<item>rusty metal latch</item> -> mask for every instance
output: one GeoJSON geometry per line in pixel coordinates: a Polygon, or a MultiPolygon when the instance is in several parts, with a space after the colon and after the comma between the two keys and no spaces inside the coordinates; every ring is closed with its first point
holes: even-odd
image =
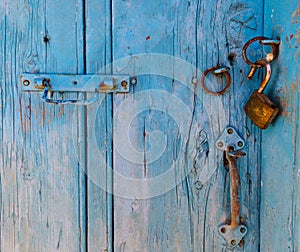
{"type": "Polygon", "coordinates": [[[22,91],[38,91],[43,92],[42,99],[45,103],[48,103],[58,105],[72,104],[77,105],[87,105],[97,101],[99,93],[128,93],[130,89],[130,84],[136,84],[137,81],[136,78],[131,78],[127,75],[76,75],[54,74],[33,74],[23,73],[20,77],[22,91]],[[53,92],[69,92],[90,93],[94,93],[95,97],[91,99],[87,99],[59,100],[52,98],[53,92]]]}

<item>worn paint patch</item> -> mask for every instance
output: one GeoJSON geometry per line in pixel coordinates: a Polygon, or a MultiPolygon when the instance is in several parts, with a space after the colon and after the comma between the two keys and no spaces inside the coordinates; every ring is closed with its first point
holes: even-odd
{"type": "Polygon", "coordinates": [[[289,106],[287,101],[285,100],[287,99],[282,98],[280,99],[281,109],[281,116],[288,116],[292,113],[288,111],[289,106]]]}
{"type": "MultiPolygon", "coordinates": [[[[229,30],[237,31],[238,37],[241,37],[242,32],[244,29],[249,30],[253,30],[253,31],[257,30],[257,20],[253,10],[243,3],[235,3],[230,6],[228,13],[225,13],[229,15],[225,15],[229,20],[230,25],[227,26],[227,29],[229,30]]],[[[235,34],[236,36],[236,31],[235,34]]]]}
{"type": "Polygon", "coordinates": [[[291,34],[285,38],[286,41],[289,48],[296,49],[296,51],[294,55],[294,58],[297,62],[299,57],[300,51],[300,29],[298,30],[297,30],[295,34],[291,34]]]}
{"type": "MultiPolygon", "coordinates": [[[[251,8],[244,3],[240,2],[231,4],[228,10],[224,15],[223,29],[225,30],[226,34],[228,48],[229,48],[231,53],[235,53],[236,55],[240,55],[241,48],[242,48],[245,42],[245,33],[248,36],[254,36],[258,28],[258,24],[256,12],[251,8]]],[[[235,62],[229,60],[232,65],[235,62]]]]}
{"type": "Polygon", "coordinates": [[[294,82],[293,82],[290,88],[291,91],[294,95],[298,90],[298,86],[299,82],[298,79],[294,82]]]}
{"type": "Polygon", "coordinates": [[[299,0],[297,8],[295,10],[292,15],[292,23],[296,24],[294,23],[299,23],[300,11],[300,2],[299,0]]]}

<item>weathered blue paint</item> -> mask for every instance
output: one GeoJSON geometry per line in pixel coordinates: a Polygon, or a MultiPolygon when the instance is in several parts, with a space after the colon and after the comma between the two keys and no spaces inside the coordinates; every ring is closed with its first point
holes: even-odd
{"type": "MultiPolygon", "coordinates": [[[[257,251],[259,247],[259,193],[260,157],[259,139],[259,131],[247,120],[242,108],[249,96],[250,85],[244,83],[248,69],[241,57],[241,51],[244,43],[249,39],[262,33],[262,3],[222,1],[213,2],[187,1],[172,1],[113,1],[113,60],[138,53],[151,52],[173,55],[186,60],[196,66],[202,71],[217,64],[232,66],[233,85],[221,99],[223,106],[216,106],[216,97],[208,96],[198,89],[199,100],[194,101],[193,93],[184,88],[182,84],[169,78],[154,76],[139,76],[137,85],[134,91],[131,109],[135,115],[132,122],[129,113],[120,111],[121,104],[127,97],[116,96],[114,102],[114,111],[122,119],[114,118],[114,126],[122,125],[119,120],[127,120],[130,127],[130,136],[132,152],[126,157],[118,152],[120,146],[115,146],[114,155],[114,169],[125,176],[138,179],[155,177],[168,170],[181,154],[191,148],[197,151],[194,156],[187,156],[184,162],[178,165],[190,174],[168,193],[146,200],[135,198],[130,199],[114,198],[114,250],[119,251],[225,251],[224,241],[218,233],[218,227],[229,217],[228,176],[221,164],[209,181],[201,181],[201,171],[208,162],[205,152],[214,152],[214,141],[203,141],[203,133],[206,127],[210,127],[207,116],[200,111],[210,106],[215,106],[211,123],[220,126],[213,132],[216,136],[223,131],[225,126],[231,125],[236,127],[248,143],[246,150],[248,157],[239,162],[242,184],[242,207],[241,212],[249,231],[245,239],[244,251],[257,251]],[[174,96],[185,103],[194,113],[192,118],[186,115],[186,127],[198,123],[203,130],[197,134],[191,133],[188,140],[181,137],[181,130],[173,119],[169,117],[167,112],[163,113],[156,110],[167,109],[169,103],[174,96]],[[136,164],[127,160],[138,158],[134,150],[144,153],[147,160],[146,151],[161,148],[149,135],[155,130],[161,130],[166,137],[167,145],[164,153],[154,163],[136,164]],[[142,101],[138,101],[142,91],[152,90],[162,90],[170,95],[162,105],[157,103],[154,91],[150,91],[144,101],[153,100],[150,104],[151,110],[138,114],[142,101]],[[181,141],[186,141],[187,149],[182,148],[181,141]]],[[[160,61],[147,64],[159,65],[163,68],[169,68],[160,61]]],[[[188,81],[192,80],[191,70],[184,73],[188,81]]],[[[177,105],[176,109],[179,115],[184,109],[177,105]]],[[[114,186],[116,192],[121,185],[115,181],[114,186]]],[[[216,152],[215,159],[220,159],[222,155],[216,152]]],[[[140,70],[138,63],[136,73],[140,70]]]]}
{"type": "Polygon", "coordinates": [[[40,94],[29,94],[21,93],[21,88],[18,82],[18,75],[22,72],[68,73],[79,74],[83,73],[83,26],[81,1],[32,1],[1,1],[0,8],[1,15],[0,19],[1,97],[1,225],[1,251],[85,251],[85,230],[84,226],[85,214],[85,186],[81,176],[82,172],[76,153],[80,147],[77,143],[81,136],[72,135],[70,128],[73,121],[81,122],[80,115],[74,114],[74,107],[55,107],[42,104],[40,94]],[[43,38],[47,33],[51,40],[45,43],[43,38]]]}
{"type": "Polygon", "coordinates": [[[272,63],[273,76],[268,89],[268,94],[279,104],[281,111],[280,115],[271,127],[262,133],[262,161],[261,218],[261,251],[300,251],[300,192],[299,133],[299,112],[300,104],[299,89],[300,43],[299,39],[300,33],[299,25],[300,21],[300,3],[296,1],[292,1],[287,3],[280,1],[273,1],[267,0],[265,3],[265,19],[264,27],[265,35],[275,38],[279,36],[281,40],[280,51],[278,59],[272,63]]]}
{"type": "MultiPolygon", "coordinates": [[[[218,227],[230,217],[229,198],[229,175],[222,165],[222,153],[216,149],[212,136],[219,136],[227,125],[234,126],[245,140],[247,156],[238,162],[241,178],[241,213],[248,228],[244,246],[236,251],[299,251],[300,235],[299,211],[300,207],[299,158],[299,85],[299,26],[300,16],[299,3],[288,4],[270,0],[262,1],[182,1],[178,0],[156,1],[111,0],[19,1],[0,2],[0,107],[0,163],[1,251],[226,251],[225,242],[218,233],[218,227]],[[73,74],[139,74],[142,69],[153,70],[157,68],[166,73],[170,76],[141,75],[129,94],[100,95],[100,102],[87,107],[63,106],[49,106],[42,103],[40,93],[21,93],[18,76],[22,72],[34,72],[73,74]],[[247,39],[263,34],[273,38],[281,36],[280,56],[272,64],[273,76],[267,93],[281,105],[281,114],[269,128],[261,133],[244,114],[243,106],[261,80],[257,77],[251,81],[245,81],[249,68],[241,58],[241,50],[247,39]],[[203,71],[217,64],[231,67],[232,85],[221,98],[205,94],[195,83],[202,77],[195,71],[194,66],[203,71]],[[182,179],[167,192],[152,198],[140,199],[141,195],[150,194],[146,187],[136,188],[130,193],[133,185],[124,186],[117,175],[135,179],[149,179],[158,177],[169,170],[174,162],[178,173],[170,179],[182,179]],[[165,65],[162,58],[139,64],[137,53],[159,53],[175,56],[191,64],[182,74],[185,84],[175,79],[183,68],[176,68],[176,63],[165,65]],[[116,63],[103,68],[113,61],[130,56],[136,68],[130,71],[128,65],[121,66],[116,63]],[[122,198],[121,187],[130,198],[122,198]],[[205,175],[212,171],[212,176],[207,179],[205,175]],[[115,177],[111,172],[111,167],[117,172],[115,177]],[[176,119],[185,120],[182,126],[176,119]],[[119,195],[110,195],[113,190],[119,195]],[[182,134],[188,128],[188,135],[182,134]]],[[[224,85],[224,79],[208,76],[218,89],[224,85]]],[[[57,99],[77,99],[78,94],[57,94],[57,99]]],[[[252,50],[248,56],[258,58],[260,53],[252,50]]],[[[167,183],[168,179],[157,185],[157,190],[167,183]]]]}
{"type": "MultiPolygon", "coordinates": [[[[113,210],[112,195],[106,192],[111,191],[112,183],[111,173],[107,172],[112,163],[112,99],[111,95],[100,94],[100,98],[105,98],[92,106],[87,107],[86,115],[87,127],[87,172],[88,176],[87,187],[87,237],[88,251],[113,251],[112,247],[113,237],[113,219],[112,221],[113,210]],[[106,163],[97,162],[100,155],[102,156],[106,163]],[[105,189],[99,187],[100,182],[105,189]]],[[[85,0],[86,32],[86,74],[92,74],[96,73],[105,74],[111,74],[111,68],[106,71],[105,66],[111,63],[112,42],[111,27],[111,0],[85,0]]]]}

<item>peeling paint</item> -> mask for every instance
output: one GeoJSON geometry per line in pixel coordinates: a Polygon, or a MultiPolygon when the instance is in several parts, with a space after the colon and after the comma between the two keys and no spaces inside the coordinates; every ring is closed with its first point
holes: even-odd
{"type": "Polygon", "coordinates": [[[292,113],[288,111],[289,106],[287,101],[285,100],[287,99],[281,98],[280,97],[281,109],[281,116],[288,116],[292,113]]]}
{"type": "Polygon", "coordinates": [[[300,2],[299,0],[297,8],[295,10],[292,15],[292,23],[294,24],[299,23],[300,11],[300,2]]]}
{"type": "Polygon", "coordinates": [[[300,51],[300,29],[298,29],[295,34],[291,34],[291,35],[285,37],[285,39],[287,43],[289,48],[296,49],[296,51],[294,55],[294,58],[297,62],[299,57],[300,51]]]}
{"type": "Polygon", "coordinates": [[[299,84],[298,86],[299,82],[298,79],[294,82],[293,82],[290,88],[291,91],[294,95],[297,91],[298,93],[298,88],[299,84]]]}

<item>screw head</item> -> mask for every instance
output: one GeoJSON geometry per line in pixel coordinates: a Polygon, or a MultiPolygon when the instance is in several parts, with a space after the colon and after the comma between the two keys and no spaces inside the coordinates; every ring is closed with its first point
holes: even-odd
{"type": "Polygon", "coordinates": [[[240,141],[237,143],[238,147],[243,147],[243,143],[244,142],[240,141]]]}
{"type": "Polygon", "coordinates": [[[232,239],[234,240],[230,240],[232,241],[230,242],[232,246],[235,246],[236,244],[236,240],[232,239]]]}
{"type": "Polygon", "coordinates": [[[241,233],[245,233],[246,231],[247,230],[243,227],[241,227],[240,230],[241,233]]]}
{"type": "Polygon", "coordinates": [[[121,83],[121,86],[126,89],[128,85],[128,82],[125,80],[124,79],[121,83]]]}
{"type": "Polygon", "coordinates": [[[223,226],[220,230],[220,232],[224,234],[225,232],[226,234],[226,228],[224,227],[223,226]]]}
{"type": "Polygon", "coordinates": [[[217,145],[218,147],[222,148],[223,146],[223,142],[218,142],[217,145]]]}
{"type": "Polygon", "coordinates": [[[233,134],[234,132],[235,131],[231,128],[230,128],[227,130],[228,134],[233,134]]]}
{"type": "Polygon", "coordinates": [[[30,81],[28,80],[24,80],[23,83],[24,86],[29,86],[30,85],[30,81]]]}
{"type": "Polygon", "coordinates": [[[197,190],[201,190],[203,187],[203,183],[202,185],[201,181],[196,181],[195,184],[195,186],[197,190]]]}
{"type": "Polygon", "coordinates": [[[198,78],[197,77],[193,77],[192,79],[192,83],[195,84],[199,83],[198,82],[198,78]]]}

